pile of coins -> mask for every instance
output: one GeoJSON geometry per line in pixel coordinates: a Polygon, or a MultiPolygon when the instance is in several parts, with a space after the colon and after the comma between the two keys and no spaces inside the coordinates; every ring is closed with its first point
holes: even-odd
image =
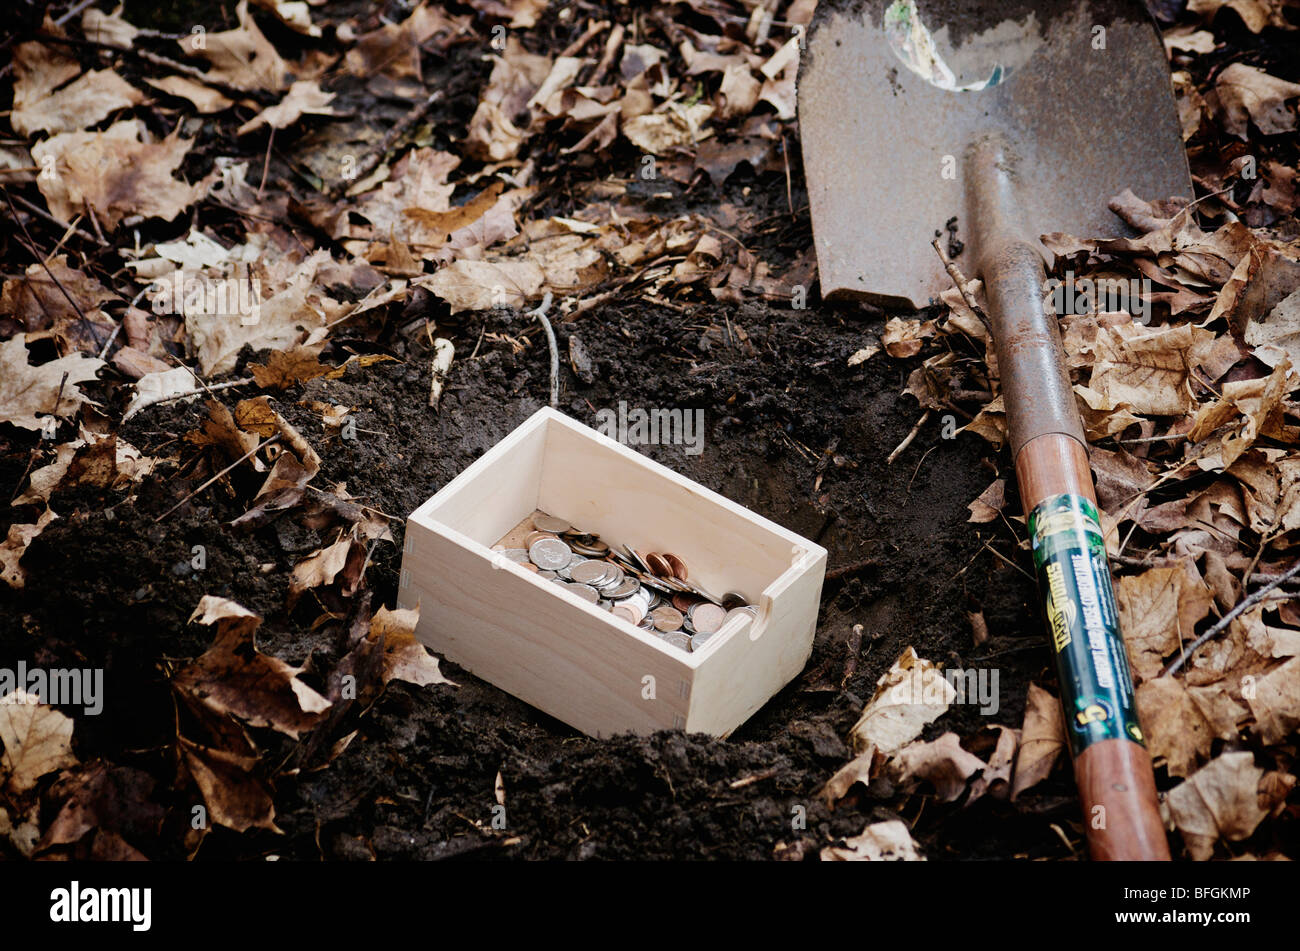
{"type": "Polygon", "coordinates": [[[655,635],[681,650],[696,651],[731,618],[742,614],[757,619],[757,610],[744,595],[730,591],[719,598],[689,580],[689,569],[682,559],[671,553],[641,553],[627,546],[609,545],[598,536],[580,531],[562,519],[540,514],[532,518],[533,532],[525,537],[523,548],[496,547],[505,557],[567,589],[630,624],[655,635]]]}

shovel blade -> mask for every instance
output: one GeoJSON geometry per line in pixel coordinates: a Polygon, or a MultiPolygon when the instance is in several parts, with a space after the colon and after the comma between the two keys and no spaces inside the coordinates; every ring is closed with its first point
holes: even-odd
{"type": "MultiPolygon", "coordinates": [[[[991,133],[999,135],[1016,157],[1017,193],[1031,236],[1060,231],[1084,237],[1125,236],[1133,233],[1106,203],[1127,187],[1144,200],[1193,195],[1163,44],[1142,3],[1123,0],[988,0],[974,3],[953,0],[822,0],[810,33],[799,79],[799,122],[822,294],[826,299],[859,298],[887,306],[923,307],[952,284],[930,242],[956,216],[956,238],[969,244],[964,195],[964,154],[973,140],[991,133]]],[[[968,247],[954,258],[969,276],[975,276],[968,247]]]]}

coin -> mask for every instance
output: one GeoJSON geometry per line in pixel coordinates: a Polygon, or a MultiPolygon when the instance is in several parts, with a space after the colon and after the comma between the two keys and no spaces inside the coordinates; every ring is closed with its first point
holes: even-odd
{"type": "Polygon", "coordinates": [[[558,539],[550,538],[535,542],[528,550],[528,556],[537,567],[552,570],[557,570],[568,566],[572,557],[572,553],[568,546],[558,539]]]}
{"type": "Polygon", "coordinates": [[[694,635],[690,638],[690,648],[692,652],[702,649],[706,642],[712,637],[712,633],[705,633],[701,632],[694,635]]]}
{"type": "Polygon", "coordinates": [[[639,583],[634,579],[624,577],[620,583],[609,590],[607,596],[614,600],[621,600],[636,594],[641,589],[639,583]]]}
{"type": "Polygon", "coordinates": [[[697,632],[704,634],[711,634],[716,632],[722,625],[728,613],[722,608],[707,601],[696,606],[691,613],[691,621],[697,632]]]}
{"type": "Polygon", "coordinates": [[[722,606],[729,611],[745,606],[749,603],[747,598],[742,594],[735,592],[728,592],[722,596],[722,606]]]}
{"type": "Polygon", "coordinates": [[[595,604],[600,600],[599,593],[591,586],[574,582],[565,584],[568,589],[583,599],[595,604]]]}
{"type": "Polygon", "coordinates": [[[676,555],[669,553],[664,553],[662,556],[665,562],[669,565],[672,576],[685,581],[688,577],[688,570],[686,564],[676,555]]]}
{"type": "Polygon", "coordinates": [[[676,609],[684,613],[688,613],[697,602],[697,599],[688,594],[679,592],[672,595],[671,602],[676,609]]]}
{"type": "Polygon", "coordinates": [[[545,539],[553,539],[557,537],[553,534],[539,531],[534,531],[524,538],[524,547],[529,548],[537,541],[545,539]]]}
{"type": "Polygon", "coordinates": [[[661,632],[660,637],[665,641],[675,647],[684,650],[689,650],[691,643],[690,637],[680,631],[672,630],[674,631],[661,632]]]}
{"type": "Polygon", "coordinates": [[[646,561],[652,573],[661,578],[671,577],[672,573],[672,569],[669,563],[660,555],[656,553],[651,553],[646,556],[646,561]]]}
{"type": "Polygon", "coordinates": [[[527,561],[529,557],[528,550],[520,548],[518,549],[503,549],[500,553],[510,560],[519,563],[527,561]]]}
{"type": "Polygon", "coordinates": [[[734,617],[741,616],[746,616],[752,620],[757,619],[757,609],[751,606],[742,606],[744,607],[734,608],[728,611],[724,619],[723,624],[730,622],[734,617]]]}
{"type": "Polygon", "coordinates": [[[667,632],[679,630],[684,619],[682,614],[674,608],[668,606],[664,606],[655,609],[651,614],[655,628],[661,632],[667,632]]]}
{"type": "Polygon", "coordinates": [[[592,585],[600,585],[610,577],[609,569],[613,567],[604,562],[593,560],[589,560],[571,568],[570,572],[574,581],[592,585]]]}
{"type": "Polygon", "coordinates": [[[611,610],[611,614],[635,626],[640,622],[634,609],[630,607],[619,605],[615,605],[611,610]]]}
{"type": "Polygon", "coordinates": [[[535,515],[532,520],[533,525],[538,531],[559,534],[570,530],[570,524],[565,520],[551,516],[542,514],[544,515],[535,515]]]}

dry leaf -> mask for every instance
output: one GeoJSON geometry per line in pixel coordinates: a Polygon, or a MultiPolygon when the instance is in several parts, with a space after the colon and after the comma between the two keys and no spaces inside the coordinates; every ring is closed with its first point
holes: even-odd
{"type": "Polygon", "coordinates": [[[1258,791],[1264,771],[1254,765],[1253,756],[1250,752],[1232,752],[1221,755],[1170,791],[1167,800],[1170,812],[1193,860],[1204,861],[1212,856],[1216,842],[1220,840],[1239,841],[1250,836],[1268,812],[1259,805],[1258,791]]]}
{"type": "Polygon", "coordinates": [[[1296,128],[1296,114],[1285,102],[1300,96],[1300,86],[1270,75],[1263,70],[1240,62],[1232,62],[1216,76],[1214,91],[1223,114],[1221,120],[1225,131],[1243,140],[1249,139],[1248,120],[1252,120],[1261,133],[1272,135],[1291,131],[1296,128]]]}
{"type": "Polygon", "coordinates": [[[235,11],[240,26],[232,30],[204,35],[193,35],[177,41],[185,55],[201,57],[209,62],[208,78],[234,88],[247,91],[282,91],[287,85],[288,65],[262,33],[248,10],[247,0],[241,0],[235,11]]]}
{"type": "Polygon", "coordinates": [[[919,736],[925,726],[945,713],[957,692],[932,662],[919,658],[912,647],[908,647],[877,682],[877,689],[850,733],[851,743],[856,752],[874,747],[885,755],[891,755],[919,736]]]}
{"type": "Polygon", "coordinates": [[[858,836],[844,840],[844,844],[827,846],[821,850],[821,860],[826,861],[925,861],[906,824],[900,820],[888,820],[868,825],[858,836]]]}
{"type": "Polygon", "coordinates": [[[126,217],[159,217],[170,221],[205,194],[216,173],[192,186],[172,177],[194,143],[179,136],[179,127],[161,142],[153,142],[142,122],[131,120],[115,122],[106,132],[75,132],[58,134],[33,146],[32,155],[38,165],[50,164],[53,174],[38,176],[38,185],[53,215],[66,221],[84,213],[87,203],[93,208],[102,227],[111,231],[126,217]]]}
{"type": "Polygon", "coordinates": [[[1165,658],[1195,637],[1195,627],[1208,613],[1212,604],[1212,595],[1201,579],[1191,559],[1181,559],[1172,565],[1152,568],[1139,575],[1117,579],[1115,591],[1124,639],[1136,681],[1151,680],[1159,675],[1165,658]]]}
{"type": "Polygon", "coordinates": [[[1067,748],[1062,710],[1058,699],[1032,682],[1029,687],[1019,752],[1016,758],[1011,798],[1016,799],[1020,793],[1048,777],[1061,754],[1067,748]]]}
{"type": "Polygon", "coordinates": [[[15,793],[23,793],[35,786],[38,780],[46,774],[76,764],[77,760],[70,749],[74,724],[72,719],[40,701],[38,697],[19,689],[0,697],[0,742],[3,746],[3,755],[0,759],[0,773],[9,789],[15,793]]]}
{"type": "Polygon", "coordinates": [[[29,365],[25,334],[18,334],[0,344],[0,421],[33,431],[45,428],[52,417],[73,418],[86,398],[77,384],[96,379],[96,371],[104,365],[101,360],[76,353],[36,366],[29,365]]]}
{"type": "Polygon", "coordinates": [[[458,260],[428,277],[412,282],[417,285],[426,287],[436,296],[446,301],[454,313],[464,310],[483,310],[495,307],[522,308],[528,300],[537,296],[543,286],[545,275],[541,268],[531,261],[482,261],[458,260]]]}
{"type": "Polygon", "coordinates": [[[293,83],[282,100],[278,103],[265,109],[239,127],[236,134],[241,136],[264,125],[277,129],[283,129],[294,123],[304,114],[323,115],[334,115],[334,110],[329,106],[336,94],[323,92],[316,80],[300,80],[293,83]]]}
{"type": "Polygon", "coordinates": [[[383,680],[385,684],[395,679],[421,686],[436,684],[454,684],[441,674],[438,660],[414,637],[419,614],[418,609],[391,610],[381,606],[373,617],[369,637],[383,642],[383,680]]]}
{"type": "Polygon", "coordinates": [[[983,760],[962,748],[957,733],[947,732],[929,743],[912,742],[891,758],[888,769],[891,775],[899,785],[925,780],[933,785],[940,800],[948,803],[961,796],[972,777],[986,768],[983,760]]]}

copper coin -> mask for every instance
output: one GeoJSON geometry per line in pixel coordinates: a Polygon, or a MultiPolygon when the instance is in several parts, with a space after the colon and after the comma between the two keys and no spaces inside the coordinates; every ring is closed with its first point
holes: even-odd
{"type": "Polygon", "coordinates": [[[688,570],[686,564],[677,556],[671,553],[664,553],[662,556],[669,566],[671,571],[672,576],[681,580],[687,580],[688,576],[688,570]]]}
{"type": "Polygon", "coordinates": [[[638,624],[640,620],[633,608],[619,605],[615,605],[611,611],[613,615],[621,619],[634,626],[638,624]]]}
{"type": "Polygon", "coordinates": [[[679,630],[684,620],[683,614],[671,607],[665,606],[656,609],[650,614],[655,628],[659,631],[665,633],[679,630]]]}
{"type": "Polygon", "coordinates": [[[524,547],[529,548],[537,541],[550,538],[552,539],[557,538],[556,534],[537,531],[534,531],[524,538],[524,547]]]}
{"type": "Polygon", "coordinates": [[[708,602],[704,602],[696,606],[691,613],[691,621],[697,632],[701,634],[711,634],[716,632],[722,625],[726,617],[727,613],[723,608],[708,602]]]}
{"type": "Polygon", "coordinates": [[[671,601],[674,608],[684,613],[688,613],[698,600],[689,594],[681,593],[676,593],[672,595],[671,601]]]}
{"type": "Polygon", "coordinates": [[[656,553],[651,553],[646,556],[646,561],[653,574],[662,578],[671,577],[672,573],[671,565],[660,555],[656,553]]]}

